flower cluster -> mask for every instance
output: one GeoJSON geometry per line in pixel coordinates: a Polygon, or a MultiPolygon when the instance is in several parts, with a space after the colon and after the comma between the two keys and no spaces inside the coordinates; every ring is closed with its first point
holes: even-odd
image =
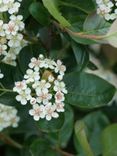
{"type": "Polygon", "coordinates": [[[17,15],[18,12],[21,4],[20,5],[21,0],[16,1],[14,0],[0,0],[0,15],[1,13],[0,20],[0,55],[4,56],[3,60],[1,60],[5,63],[13,65],[16,65],[16,58],[20,51],[27,43],[23,38],[23,36],[20,32],[24,30],[25,25],[23,21],[23,16],[21,15],[17,15]]]}
{"type": "Polygon", "coordinates": [[[115,20],[117,17],[117,0],[112,0],[114,1],[108,0],[96,0],[97,6],[98,4],[97,13],[103,16],[107,21],[111,20],[115,20]]]}
{"type": "Polygon", "coordinates": [[[8,106],[1,104],[0,105],[0,132],[4,129],[10,126],[12,126],[14,128],[18,126],[18,123],[20,119],[17,115],[17,111],[14,107],[8,106]]]}
{"type": "Polygon", "coordinates": [[[29,114],[37,121],[44,118],[49,121],[50,120],[53,118],[58,118],[59,116],[59,112],[64,112],[64,106],[65,94],[67,94],[67,90],[66,89],[65,84],[62,80],[64,75],[65,70],[66,72],[66,68],[59,59],[57,62],[54,61],[50,59],[46,58],[45,59],[43,55],[39,55],[39,57],[38,59],[34,57],[32,58],[30,63],[29,64],[29,68],[24,76],[24,80],[20,82],[16,82],[13,91],[17,92],[19,94],[16,96],[16,100],[20,102],[21,102],[22,105],[25,105],[29,102],[32,106],[31,110],[29,110],[29,114]]]}

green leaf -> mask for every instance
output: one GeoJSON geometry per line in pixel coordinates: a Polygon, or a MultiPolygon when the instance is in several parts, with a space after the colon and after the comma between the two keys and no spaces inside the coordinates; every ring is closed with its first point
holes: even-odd
{"type": "Polygon", "coordinates": [[[74,123],[74,116],[73,111],[70,106],[66,106],[65,109],[65,114],[64,112],[65,118],[64,123],[62,127],[59,131],[50,133],[47,134],[48,141],[49,139],[51,143],[57,146],[59,146],[63,148],[64,148],[66,147],[71,136],[73,131],[74,123]]]}
{"type": "Polygon", "coordinates": [[[72,42],[72,47],[76,60],[76,61],[78,65],[78,70],[83,70],[87,65],[89,61],[89,55],[87,50],[86,47],[82,46],[81,45],[74,42],[72,42]]]}
{"type": "MultiPolygon", "coordinates": [[[[101,137],[101,133],[104,128],[109,125],[110,122],[109,121],[106,115],[100,111],[95,112],[91,113],[90,113],[87,115],[82,119],[84,122],[86,126],[86,130],[85,128],[87,136],[87,137],[89,141],[89,143],[92,149],[95,156],[100,156],[98,155],[102,154],[102,150],[101,137]]],[[[79,152],[79,147],[77,148],[78,150],[79,152]]]]}
{"type": "Polygon", "coordinates": [[[0,95],[0,103],[4,103],[6,105],[14,106],[18,103],[15,99],[16,95],[16,93],[11,92],[7,92],[3,94],[1,92],[0,95]]]}
{"type": "Polygon", "coordinates": [[[74,118],[73,110],[69,107],[67,107],[65,113],[65,120],[63,125],[60,131],[59,132],[59,142],[62,147],[66,147],[66,145],[67,145],[70,138],[73,130],[74,118]]]}
{"type": "Polygon", "coordinates": [[[85,125],[83,121],[77,121],[75,125],[75,133],[76,137],[78,140],[86,156],[94,156],[94,155],[90,146],[88,142],[85,130],[85,125]]]}
{"type": "Polygon", "coordinates": [[[59,118],[55,119],[54,118],[50,121],[48,121],[44,119],[43,119],[38,122],[37,121],[37,125],[39,128],[40,129],[44,132],[48,132],[46,133],[52,132],[56,132],[60,130],[63,125],[64,121],[64,114],[62,114],[64,113],[60,114],[59,118]]]}
{"type": "Polygon", "coordinates": [[[36,140],[32,143],[32,144],[30,148],[31,150],[32,155],[37,156],[59,156],[59,155],[55,150],[54,152],[54,148],[53,150],[49,142],[45,139],[40,138],[36,140]]]}
{"type": "Polygon", "coordinates": [[[82,0],[71,0],[73,1],[69,0],[63,0],[65,1],[60,0],[60,4],[66,7],[69,7],[80,10],[85,13],[87,14],[91,12],[95,9],[94,4],[92,1],[93,0],[87,0],[87,2],[85,3],[82,2],[82,0]]]}
{"type": "Polygon", "coordinates": [[[58,0],[42,0],[42,1],[44,5],[52,16],[62,25],[60,26],[66,27],[70,27],[71,25],[61,14],[59,11],[58,6],[58,0]]]}
{"type": "Polygon", "coordinates": [[[48,25],[50,23],[49,16],[48,12],[47,11],[44,7],[40,2],[35,2],[31,4],[29,10],[31,14],[37,21],[43,25],[48,25]]]}
{"type": "Polygon", "coordinates": [[[102,136],[102,143],[103,147],[102,145],[103,149],[103,156],[117,156],[117,124],[114,124],[109,126],[103,131],[102,136]]]}
{"type": "Polygon", "coordinates": [[[23,15],[23,19],[25,20],[30,16],[29,9],[30,4],[34,1],[32,0],[24,0],[21,2],[21,6],[18,14],[21,15],[19,14],[23,15]]]}
{"type": "Polygon", "coordinates": [[[86,32],[88,34],[98,34],[102,35],[107,33],[109,29],[110,25],[111,24],[107,22],[104,20],[105,19],[95,13],[94,11],[93,13],[89,14],[86,19],[83,26],[84,32],[86,32]]]}
{"type": "Polygon", "coordinates": [[[72,105],[82,108],[86,109],[90,109],[99,107],[107,105],[108,103],[113,97],[115,93],[115,87],[111,85],[111,84],[104,80],[94,75],[85,73],[74,72],[66,75],[64,81],[65,79],[66,86],[67,84],[68,93],[66,96],[66,101],[72,105]]]}
{"type": "Polygon", "coordinates": [[[102,17],[93,12],[94,13],[90,13],[85,20],[84,24],[83,25],[83,30],[81,29],[77,29],[79,28],[74,26],[76,25],[71,25],[73,26],[69,29],[67,29],[67,31],[71,38],[78,43],[87,44],[92,44],[97,42],[98,43],[107,43],[107,42],[105,39],[104,41],[105,37],[104,35],[106,35],[110,27],[110,23],[106,22],[102,17]]]}

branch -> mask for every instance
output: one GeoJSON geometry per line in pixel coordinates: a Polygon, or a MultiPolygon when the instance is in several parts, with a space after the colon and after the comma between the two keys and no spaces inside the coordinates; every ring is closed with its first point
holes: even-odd
{"type": "Polygon", "coordinates": [[[8,136],[7,137],[4,133],[0,133],[0,140],[1,140],[5,143],[19,149],[22,149],[24,147],[22,145],[18,143],[8,136]]]}
{"type": "Polygon", "coordinates": [[[53,149],[57,151],[64,156],[75,156],[75,155],[62,150],[63,149],[57,148],[55,148],[53,149]]]}

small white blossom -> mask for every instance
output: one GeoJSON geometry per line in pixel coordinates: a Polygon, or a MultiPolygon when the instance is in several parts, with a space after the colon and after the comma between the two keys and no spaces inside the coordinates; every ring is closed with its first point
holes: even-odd
{"type": "Polygon", "coordinates": [[[30,61],[29,66],[32,70],[34,68],[35,71],[40,71],[38,70],[44,66],[44,64],[43,60],[37,59],[34,57],[31,59],[31,63],[30,61]]]}
{"type": "Polygon", "coordinates": [[[65,106],[64,103],[60,102],[61,103],[56,103],[56,111],[59,112],[64,112],[65,111],[64,106],[65,106]]]}
{"type": "Polygon", "coordinates": [[[10,20],[8,24],[4,24],[3,26],[4,30],[7,35],[16,35],[18,31],[18,26],[14,23],[16,22],[11,21],[10,20]]]}
{"type": "Polygon", "coordinates": [[[18,26],[20,31],[22,31],[23,30],[25,26],[24,22],[22,22],[23,18],[23,16],[21,15],[16,15],[18,16],[12,15],[10,17],[11,21],[12,21],[18,26]]]}
{"type": "Polygon", "coordinates": [[[56,111],[56,105],[51,105],[53,104],[49,103],[45,106],[46,118],[46,120],[50,121],[52,118],[58,118],[59,116],[57,112],[56,111]]]}
{"type": "Polygon", "coordinates": [[[36,72],[32,71],[34,70],[29,69],[25,72],[28,74],[24,75],[25,80],[26,78],[27,83],[34,82],[34,81],[38,81],[40,78],[39,72],[34,71],[36,72]]]}
{"type": "Polygon", "coordinates": [[[56,69],[55,67],[55,72],[58,73],[58,72],[63,75],[64,75],[65,70],[66,72],[66,68],[63,64],[62,66],[62,62],[59,60],[57,60],[56,69]]]}
{"type": "Polygon", "coordinates": [[[46,59],[44,60],[45,64],[44,62],[44,67],[47,68],[54,69],[55,63],[54,61],[49,59],[46,59]]]}
{"type": "Polygon", "coordinates": [[[21,45],[21,40],[23,39],[23,35],[21,34],[16,33],[18,34],[14,36],[9,35],[7,38],[9,39],[8,43],[9,47],[13,47],[14,48],[22,46],[21,45]]]}
{"type": "Polygon", "coordinates": [[[66,99],[65,98],[63,93],[59,91],[59,93],[58,91],[55,95],[55,99],[56,103],[62,102],[66,99]]]}
{"type": "Polygon", "coordinates": [[[21,91],[26,89],[27,87],[26,82],[24,80],[22,81],[15,82],[15,87],[13,89],[14,92],[16,92],[20,93],[21,91]]]}
{"type": "Polygon", "coordinates": [[[35,82],[32,86],[36,91],[37,95],[42,92],[47,93],[49,88],[51,87],[51,84],[47,82],[45,81],[47,80],[43,80],[39,81],[35,81],[35,82]]]}
{"type": "Polygon", "coordinates": [[[28,88],[25,89],[27,90],[23,90],[19,93],[20,94],[16,96],[16,100],[20,102],[21,102],[22,105],[26,105],[27,103],[27,101],[31,99],[31,90],[28,88]]]}
{"type": "Polygon", "coordinates": [[[55,84],[54,89],[56,92],[60,91],[66,94],[67,94],[67,91],[65,87],[65,83],[64,82],[55,80],[54,83],[55,84]]]}
{"type": "Polygon", "coordinates": [[[41,117],[41,119],[45,118],[45,109],[43,105],[38,106],[40,105],[36,104],[34,104],[36,105],[33,105],[33,109],[30,110],[29,113],[32,117],[33,115],[34,120],[38,121],[41,117]]]}
{"type": "Polygon", "coordinates": [[[42,104],[46,105],[52,97],[52,95],[48,93],[45,93],[41,92],[36,96],[38,96],[37,99],[38,104],[39,103],[44,103],[42,104]]]}
{"type": "Polygon", "coordinates": [[[13,4],[9,5],[9,11],[8,9],[9,14],[17,13],[18,12],[20,7],[20,3],[18,2],[14,2],[16,3],[11,3],[13,4]]]}

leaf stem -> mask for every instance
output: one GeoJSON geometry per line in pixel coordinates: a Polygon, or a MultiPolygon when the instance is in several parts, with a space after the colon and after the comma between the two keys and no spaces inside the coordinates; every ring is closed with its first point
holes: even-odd
{"type": "Polygon", "coordinates": [[[7,144],[19,149],[22,149],[24,147],[22,145],[18,143],[14,140],[8,136],[7,137],[4,133],[0,133],[0,140],[1,140],[7,144]]]}
{"type": "Polygon", "coordinates": [[[62,150],[63,149],[58,148],[54,148],[54,150],[55,150],[64,156],[75,156],[75,155],[62,150]]]}
{"type": "Polygon", "coordinates": [[[13,90],[4,88],[0,88],[0,91],[7,92],[13,92],[13,90]]]}

